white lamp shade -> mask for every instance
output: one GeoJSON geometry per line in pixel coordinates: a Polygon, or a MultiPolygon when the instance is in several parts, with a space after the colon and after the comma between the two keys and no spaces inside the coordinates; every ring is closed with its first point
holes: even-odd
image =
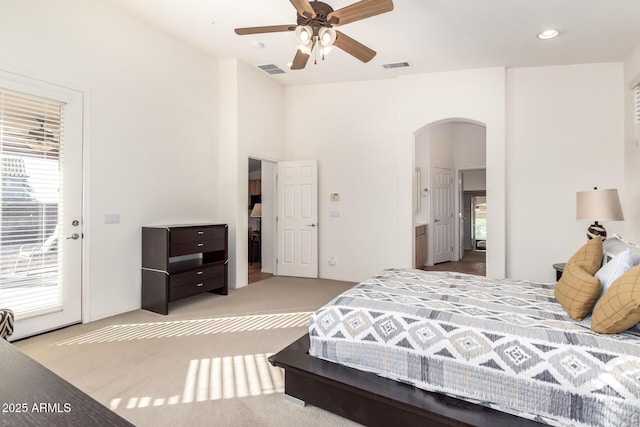
{"type": "Polygon", "coordinates": [[[576,199],[576,219],[587,221],[615,221],[624,220],[623,214],[617,190],[615,189],[607,189],[601,190],[597,190],[581,191],[577,192],[576,199]]]}
{"type": "Polygon", "coordinates": [[[324,27],[319,30],[319,34],[318,34],[320,42],[320,43],[323,47],[327,47],[332,46],[336,39],[337,34],[335,30],[331,28],[324,27]]]}
{"type": "Polygon", "coordinates": [[[303,53],[310,54],[312,50],[315,43],[314,38],[314,31],[312,27],[308,26],[298,25],[296,28],[295,33],[297,44],[298,49],[303,53]]]}
{"type": "Polygon", "coordinates": [[[250,215],[250,217],[254,217],[261,218],[262,214],[262,212],[261,203],[255,203],[255,204],[250,215]]]}

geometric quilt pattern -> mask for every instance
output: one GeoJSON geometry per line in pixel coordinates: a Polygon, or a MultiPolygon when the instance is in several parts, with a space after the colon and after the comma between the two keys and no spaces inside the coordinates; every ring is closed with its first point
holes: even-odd
{"type": "Polygon", "coordinates": [[[554,297],[554,284],[482,277],[452,272],[430,272],[408,269],[388,269],[346,291],[317,311],[309,320],[310,355],[403,381],[426,390],[439,392],[554,425],[590,426],[594,425],[640,425],[640,335],[629,333],[601,335],[569,317],[554,297]]]}

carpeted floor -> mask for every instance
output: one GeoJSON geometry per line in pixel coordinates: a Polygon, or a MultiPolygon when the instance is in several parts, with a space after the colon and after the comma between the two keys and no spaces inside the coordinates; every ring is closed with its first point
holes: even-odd
{"type": "Polygon", "coordinates": [[[426,266],[422,267],[422,270],[429,271],[450,271],[486,276],[486,252],[482,251],[466,251],[462,259],[458,261],[440,263],[433,266],[426,266]]]}
{"type": "Polygon", "coordinates": [[[231,292],[228,296],[206,294],[171,303],[169,315],[164,316],[143,310],[138,310],[98,321],[74,326],[17,342],[16,347],[137,426],[351,426],[356,424],[314,407],[302,407],[285,400],[283,392],[283,372],[267,363],[267,358],[304,334],[309,313],[350,287],[353,283],[316,279],[274,277],[231,292]]]}

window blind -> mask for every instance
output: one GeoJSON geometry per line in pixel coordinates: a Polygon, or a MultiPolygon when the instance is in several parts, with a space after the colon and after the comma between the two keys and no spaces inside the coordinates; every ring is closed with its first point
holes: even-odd
{"type": "Polygon", "coordinates": [[[0,307],[13,309],[17,319],[61,310],[61,289],[59,283],[59,264],[58,225],[62,216],[61,141],[63,137],[64,103],[0,88],[0,148],[1,170],[0,263],[0,307]]]}

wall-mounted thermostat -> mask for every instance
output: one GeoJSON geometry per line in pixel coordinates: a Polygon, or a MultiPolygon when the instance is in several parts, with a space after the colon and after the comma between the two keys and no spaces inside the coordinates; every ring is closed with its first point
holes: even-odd
{"type": "Polygon", "coordinates": [[[340,201],[340,193],[331,193],[330,196],[330,200],[333,201],[340,201]]]}

